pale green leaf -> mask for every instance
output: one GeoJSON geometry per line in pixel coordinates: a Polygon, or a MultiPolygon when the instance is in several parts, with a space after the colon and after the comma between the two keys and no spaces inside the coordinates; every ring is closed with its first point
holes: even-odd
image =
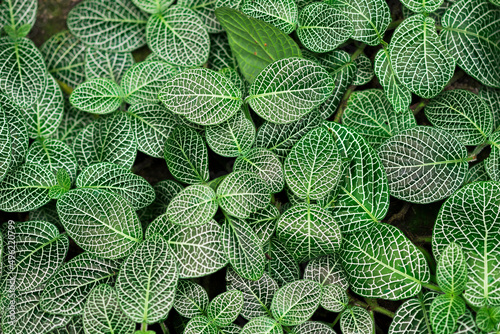
{"type": "Polygon", "coordinates": [[[457,325],[458,318],[464,314],[466,305],[463,299],[446,294],[436,297],[432,302],[430,310],[430,318],[433,330],[435,334],[449,334],[454,333],[458,326],[457,325]]]}
{"type": "Polygon", "coordinates": [[[413,298],[406,301],[398,308],[389,329],[389,334],[433,334],[429,317],[429,312],[431,304],[434,299],[438,294],[435,292],[431,291],[417,297],[418,298],[413,298]]]}
{"type": "Polygon", "coordinates": [[[485,168],[490,178],[495,181],[500,181],[500,131],[497,131],[492,135],[488,138],[488,142],[491,146],[491,151],[489,157],[485,160],[484,165],[485,163],[485,168]]]}
{"type": "Polygon", "coordinates": [[[289,123],[299,119],[313,110],[326,100],[332,93],[334,86],[333,79],[323,67],[312,61],[301,58],[285,58],[277,61],[264,68],[257,76],[249,91],[249,96],[246,100],[255,112],[264,119],[274,123],[289,123]]]}
{"type": "Polygon", "coordinates": [[[239,291],[235,290],[231,290],[218,295],[211,301],[206,310],[207,316],[210,320],[212,324],[216,325],[218,327],[222,327],[226,326],[235,321],[241,311],[243,304],[243,294],[239,291]]]}
{"type": "Polygon", "coordinates": [[[376,333],[374,329],[375,325],[373,320],[370,315],[369,311],[357,306],[355,306],[343,312],[340,319],[340,327],[343,334],[371,334],[376,333]]]}
{"type": "Polygon", "coordinates": [[[90,80],[98,78],[107,79],[116,83],[120,82],[122,77],[134,64],[134,59],[131,52],[117,52],[101,50],[89,47],[86,52],[85,61],[85,72],[86,80],[90,80]]]}
{"type": "Polygon", "coordinates": [[[354,77],[352,84],[358,86],[366,84],[371,81],[374,76],[373,66],[370,59],[366,55],[362,53],[353,61],[356,66],[357,70],[354,77]]]}
{"type": "Polygon", "coordinates": [[[281,324],[275,320],[266,316],[262,316],[260,317],[251,319],[242,329],[241,334],[282,334],[283,330],[281,324]]]}
{"type": "Polygon", "coordinates": [[[211,187],[204,185],[193,185],[186,188],[175,196],[171,201],[167,208],[166,213],[169,221],[175,224],[183,226],[196,226],[208,223],[214,216],[218,208],[217,198],[215,192],[211,187]]]}
{"type": "Polygon", "coordinates": [[[332,255],[328,255],[326,256],[320,257],[313,259],[309,261],[304,271],[304,279],[312,280],[318,282],[323,286],[330,285],[337,285],[346,290],[349,286],[347,276],[339,260],[336,256],[332,255]]]}
{"type": "Polygon", "coordinates": [[[112,260],[98,258],[86,252],[77,256],[66,263],[51,277],[45,287],[41,296],[41,308],[49,313],[65,315],[78,315],[83,313],[85,302],[92,289],[100,284],[113,282],[116,275],[120,267],[120,262],[112,260]]]}
{"type": "Polygon", "coordinates": [[[0,3],[0,30],[6,26],[11,27],[17,30],[21,28],[25,25],[28,25],[30,30],[35,23],[38,6],[38,2],[35,0],[8,0],[0,3]]]}
{"type": "Polygon", "coordinates": [[[67,19],[67,23],[69,30],[86,44],[97,49],[120,52],[132,51],[146,44],[146,24],[147,16],[136,7],[133,4],[130,0],[87,0],[80,3],[70,11],[67,19]]]}
{"type": "Polygon", "coordinates": [[[126,315],[135,322],[153,324],[166,318],[173,304],[179,274],[174,256],[173,256],[167,241],[158,235],[154,235],[139,245],[123,264],[118,275],[116,283],[116,289],[121,308],[126,315]]]}
{"type": "Polygon", "coordinates": [[[276,282],[280,287],[288,283],[298,280],[300,275],[300,270],[298,264],[291,254],[286,248],[281,241],[274,237],[272,237],[264,246],[264,251],[268,256],[265,266],[265,270],[276,282]]]}
{"type": "Polygon", "coordinates": [[[203,316],[198,316],[191,319],[187,324],[182,334],[219,334],[218,328],[213,324],[211,322],[207,317],[203,316]]]}
{"type": "Polygon", "coordinates": [[[439,258],[437,265],[436,279],[439,286],[446,294],[457,296],[461,294],[464,290],[468,279],[467,274],[467,266],[464,254],[461,247],[453,242],[444,249],[439,258]]]}
{"type": "Polygon", "coordinates": [[[94,115],[88,113],[71,106],[67,104],[61,121],[57,129],[51,136],[62,141],[69,145],[72,148],[75,139],[80,132],[89,124],[93,122],[95,118],[94,115]]]}
{"type": "Polygon", "coordinates": [[[169,8],[165,13],[150,15],[147,26],[147,33],[148,45],[151,50],[170,64],[187,67],[200,66],[208,60],[210,45],[210,41],[209,36],[202,21],[196,13],[191,9],[178,5],[169,8]]]}
{"type": "Polygon", "coordinates": [[[261,209],[251,214],[246,220],[253,229],[261,241],[262,245],[265,245],[275,232],[276,227],[276,223],[280,215],[280,211],[274,205],[270,203],[263,209],[261,209]]]}
{"type": "Polygon", "coordinates": [[[485,332],[491,333],[495,333],[495,327],[498,327],[498,324],[500,324],[500,307],[483,307],[477,311],[476,316],[476,321],[477,327],[481,330],[485,332]]]}
{"type": "Polygon", "coordinates": [[[142,230],[137,215],[127,200],[114,193],[98,189],[84,188],[70,191],[63,196],[57,203],[57,209],[60,219],[68,234],[81,248],[101,257],[108,258],[121,258],[127,256],[142,239],[142,230]]]}
{"type": "Polygon", "coordinates": [[[33,142],[26,156],[26,163],[42,165],[52,171],[55,175],[59,169],[64,169],[68,174],[72,182],[75,181],[78,167],[77,164],[76,159],[70,147],[63,142],[56,139],[44,139],[46,140],[33,142]]]}
{"type": "Polygon", "coordinates": [[[255,148],[238,157],[235,161],[233,167],[233,171],[246,171],[254,173],[265,181],[271,193],[277,193],[283,190],[285,181],[284,179],[283,166],[279,159],[275,154],[268,150],[263,148],[255,148]]]}
{"type": "Polygon", "coordinates": [[[237,61],[230,47],[228,39],[225,33],[220,33],[222,34],[210,35],[210,49],[208,63],[210,68],[216,71],[226,68],[237,69],[238,65],[237,61]]]}
{"type": "Polygon", "coordinates": [[[402,4],[408,8],[410,10],[417,13],[427,14],[435,11],[442,5],[443,1],[444,0],[401,0],[402,4]]]}
{"type": "Polygon", "coordinates": [[[70,97],[70,101],[71,105],[79,109],[90,113],[99,114],[106,114],[114,112],[119,108],[123,101],[123,93],[120,87],[114,82],[108,79],[93,79],[78,86],[72,93],[70,97]]]}
{"type": "Polygon", "coordinates": [[[286,34],[292,33],[296,27],[298,19],[298,9],[294,0],[245,0],[241,8],[242,12],[247,15],[254,18],[271,24],[282,31],[286,34]]]}
{"type": "Polygon", "coordinates": [[[323,287],[322,289],[322,293],[320,305],[325,309],[329,311],[338,313],[343,311],[347,306],[349,302],[349,298],[346,291],[338,285],[331,284],[323,287]]]}
{"type": "Polygon", "coordinates": [[[418,126],[411,129],[405,130],[387,140],[379,147],[378,152],[387,174],[391,195],[397,198],[414,203],[431,203],[448,197],[463,184],[468,169],[467,160],[467,149],[456,138],[444,131],[436,128],[424,126],[418,126]]]}
{"type": "Polygon", "coordinates": [[[203,23],[204,27],[208,33],[218,33],[223,31],[221,25],[217,20],[215,16],[215,9],[218,1],[204,0],[179,0],[176,4],[192,9],[199,17],[203,23]]]}
{"type": "Polygon", "coordinates": [[[320,322],[314,321],[308,321],[306,322],[294,327],[291,332],[293,334],[336,334],[336,332],[328,325],[320,322]]]}
{"type": "Polygon", "coordinates": [[[192,318],[196,316],[203,315],[209,303],[209,298],[207,293],[205,289],[200,285],[189,280],[179,280],[177,285],[175,298],[173,304],[173,308],[182,316],[188,318],[192,318]]]}
{"type": "Polygon", "coordinates": [[[175,1],[173,0],[132,0],[133,3],[139,8],[143,11],[151,14],[160,13],[161,13],[168,9],[168,7],[175,1]]]}

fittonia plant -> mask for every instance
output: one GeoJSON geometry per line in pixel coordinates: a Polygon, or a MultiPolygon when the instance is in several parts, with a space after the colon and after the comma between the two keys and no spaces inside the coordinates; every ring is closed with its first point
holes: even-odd
{"type": "Polygon", "coordinates": [[[68,30],[52,36],[38,49],[28,37],[36,19],[37,0],[2,0],[0,6],[0,209],[6,212],[1,236],[3,262],[1,276],[1,332],[8,334],[82,333],[275,334],[454,334],[500,334],[500,9],[498,0],[324,0],[83,0],[71,9],[67,21],[68,30]],[[407,219],[406,212],[438,211],[437,216],[407,219]],[[426,222],[432,233],[414,226],[426,222]]]}

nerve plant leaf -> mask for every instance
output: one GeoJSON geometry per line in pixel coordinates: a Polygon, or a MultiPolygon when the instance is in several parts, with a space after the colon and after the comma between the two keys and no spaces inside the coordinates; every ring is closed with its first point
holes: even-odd
{"type": "Polygon", "coordinates": [[[340,322],[340,326],[343,334],[370,334],[374,333],[374,323],[368,311],[358,306],[355,306],[345,311],[341,314],[340,322]]]}
{"type": "Polygon", "coordinates": [[[116,289],[121,308],[126,315],[135,322],[151,324],[157,322],[166,318],[171,308],[173,303],[179,274],[175,259],[170,250],[167,241],[158,235],[153,235],[138,246],[135,251],[131,254],[123,264],[118,275],[116,285],[116,289]]]}
{"type": "Polygon", "coordinates": [[[124,167],[110,163],[96,163],[82,170],[76,181],[77,188],[95,189],[99,189],[115,193],[119,195],[129,202],[130,206],[136,211],[151,204],[155,198],[154,188],[143,178],[134,174],[124,167]]]}
{"type": "Polygon", "coordinates": [[[461,247],[455,243],[451,242],[444,250],[440,256],[437,266],[437,271],[436,276],[437,282],[440,287],[446,294],[458,296],[464,291],[467,281],[467,266],[464,254],[461,247]]]}
{"type": "Polygon", "coordinates": [[[233,171],[246,171],[253,172],[263,180],[265,181],[271,193],[277,193],[283,190],[284,184],[285,183],[282,164],[277,156],[269,150],[261,148],[254,148],[245,154],[238,157],[235,161],[233,167],[233,171]]]}
{"type": "MultiPolygon", "coordinates": [[[[485,161],[482,161],[470,167],[467,174],[464,184],[472,183],[474,182],[489,181],[490,177],[487,172],[485,168],[485,161]]],[[[490,153],[490,158],[492,154],[493,153],[490,153]]]]}
{"type": "Polygon", "coordinates": [[[33,142],[26,156],[26,163],[37,164],[45,167],[51,170],[55,175],[59,169],[64,169],[68,174],[72,182],[74,182],[76,178],[78,167],[75,157],[70,147],[63,142],[56,139],[44,139],[46,140],[33,142]]]}
{"type": "Polygon", "coordinates": [[[400,300],[414,296],[421,291],[422,284],[428,282],[430,278],[429,268],[423,254],[404,235],[400,230],[393,226],[380,223],[373,225],[370,229],[347,235],[342,239],[343,245],[340,257],[342,261],[343,267],[348,275],[352,291],[362,296],[372,298],[382,298],[392,300],[400,300]]]}
{"type": "Polygon", "coordinates": [[[264,245],[264,250],[267,260],[265,266],[265,270],[276,282],[280,287],[288,283],[298,280],[300,275],[300,270],[297,262],[283,244],[277,238],[273,237],[264,245]]]}
{"type": "Polygon", "coordinates": [[[497,131],[487,139],[491,146],[491,151],[489,157],[485,161],[485,167],[488,174],[491,179],[495,181],[500,181],[500,131],[497,131]]]}
{"type": "Polygon", "coordinates": [[[11,170],[19,166],[24,163],[26,154],[27,154],[29,143],[29,139],[28,134],[24,120],[19,114],[16,106],[15,106],[9,101],[7,97],[0,92],[0,105],[2,105],[4,120],[8,126],[10,134],[10,146],[4,149],[10,149],[10,163],[8,167],[5,171],[11,170]]]}
{"type": "Polygon", "coordinates": [[[169,8],[163,13],[154,14],[148,19],[147,32],[148,45],[151,50],[167,62],[173,65],[188,67],[200,66],[208,60],[210,45],[210,39],[202,21],[194,11],[188,8],[178,5],[169,8]]]}
{"type": "Polygon", "coordinates": [[[123,93],[120,87],[114,82],[108,79],[93,79],[95,80],[88,81],[78,86],[72,93],[70,97],[70,102],[74,107],[87,112],[97,114],[107,114],[118,110],[123,101],[123,93]]]}
{"type": "Polygon", "coordinates": [[[100,284],[113,282],[116,275],[120,267],[120,262],[115,260],[101,259],[94,256],[86,252],[77,256],[66,263],[50,278],[45,287],[41,296],[40,304],[42,309],[47,312],[54,314],[69,315],[78,315],[83,313],[86,299],[94,287],[100,284]]]}
{"type": "Polygon", "coordinates": [[[353,63],[355,64],[357,69],[352,83],[353,85],[360,86],[366,84],[371,81],[374,75],[373,65],[370,59],[366,55],[362,53],[355,59],[353,63]]]}
{"type": "Polygon", "coordinates": [[[301,11],[299,16],[297,34],[299,39],[304,46],[311,51],[320,53],[335,50],[338,46],[346,41],[353,33],[353,24],[347,15],[326,3],[316,2],[307,6],[301,11]]]}
{"type": "Polygon", "coordinates": [[[305,280],[299,280],[288,284],[279,289],[274,296],[271,307],[271,313],[275,319],[285,326],[294,326],[303,323],[309,319],[319,306],[321,295],[321,286],[316,282],[305,280]]]}
{"type": "Polygon", "coordinates": [[[399,81],[412,92],[424,98],[432,98],[442,91],[452,77],[455,67],[455,58],[450,55],[445,47],[441,42],[435,30],[435,21],[431,18],[420,14],[412,16],[405,20],[395,31],[389,46],[390,60],[395,74],[399,81]]]}
{"type": "Polygon", "coordinates": [[[271,24],[282,31],[286,34],[290,34],[295,30],[297,23],[298,11],[297,6],[294,0],[246,0],[241,7],[242,12],[249,16],[271,24]]]}
{"type": "Polygon", "coordinates": [[[485,86],[482,86],[479,90],[478,95],[486,102],[490,109],[493,115],[493,128],[497,130],[500,126],[500,89],[497,89],[485,86]]]}
{"type": "Polygon", "coordinates": [[[97,334],[109,331],[113,333],[133,334],[135,331],[135,323],[129,318],[125,314],[120,308],[116,291],[109,284],[102,284],[95,287],[90,293],[86,302],[83,315],[83,325],[85,329],[85,333],[92,334],[97,334]]]}
{"type": "Polygon", "coordinates": [[[73,148],[73,144],[75,139],[80,132],[88,125],[93,122],[95,118],[94,115],[88,113],[80,110],[67,104],[61,121],[55,132],[53,133],[51,137],[58,139],[64,142],[71,148],[73,148]]]}
{"type": "Polygon", "coordinates": [[[222,75],[212,70],[200,68],[183,71],[170,79],[160,92],[159,99],[172,112],[183,116],[194,123],[204,125],[213,125],[221,123],[225,121],[235,114],[240,108],[242,104],[241,96],[242,92],[228,79],[222,75]]]}
{"type": "Polygon", "coordinates": [[[0,103],[0,183],[8,171],[12,160],[11,152],[12,152],[11,140],[10,127],[6,115],[0,103]]]}
{"type": "Polygon", "coordinates": [[[239,291],[235,290],[231,290],[218,295],[211,301],[206,310],[207,316],[210,320],[212,324],[216,325],[218,327],[223,327],[227,326],[236,320],[243,306],[243,294],[239,291]]]}
{"type": "Polygon", "coordinates": [[[110,80],[116,83],[120,82],[122,77],[126,72],[129,69],[134,65],[134,59],[131,52],[118,52],[102,50],[88,47],[86,51],[85,62],[85,72],[86,80],[90,80],[99,78],[110,80]]]}
{"type": "Polygon", "coordinates": [[[431,304],[438,294],[431,291],[432,292],[427,292],[421,296],[407,300],[397,310],[389,329],[389,334],[433,334],[429,318],[429,312],[431,304]]]}
{"type": "Polygon", "coordinates": [[[215,192],[211,187],[204,185],[193,185],[186,188],[175,196],[171,201],[166,211],[167,216],[172,223],[183,226],[196,226],[205,224],[213,218],[218,208],[217,198],[215,192]]]}
{"type": "Polygon", "coordinates": [[[274,233],[276,228],[276,223],[280,216],[280,211],[274,205],[270,203],[263,209],[261,209],[251,214],[246,220],[251,226],[261,241],[262,245],[266,244],[271,237],[274,233]]]}
{"type": "Polygon", "coordinates": [[[139,8],[143,11],[151,14],[162,13],[175,1],[173,0],[132,0],[133,3],[139,8]]]}
{"type": "Polygon", "coordinates": [[[164,214],[169,204],[173,197],[184,189],[180,184],[172,180],[164,180],[155,184],[153,187],[155,191],[155,199],[149,206],[142,209],[138,211],[138,215],[142,223],[149,223],[161,215],[164,214]]]}
{"type": "Polygon", "coordinates": [[[404,200],[415,203],[431,203],[448,197],[463,184],[467,171],[467,149],[457,139],[446,132],[432,127],[418,126],[411,129],[405,130],[389,139],[379,147],[378,152],[387,174],[391,195],[404,200]]]}
{"type": "Polygon", "coordinates": [[[424,109],[427,119],[437,128],[444,130],[452,135],[465,145],[473,146],[474,145],[479,145],[485,142],[493,130],[493,116],[486,102],[475,94],[469,91],[460,89],[445,91],[430,101],[430,103],[424,109]]]}
{"type": "Polygon", "coordinates": [[[432,302],[430,310],[430,319],[434,333],[439,334],[449,334],[454,333],[458,326],[457,325],[458,318],[465,313],[466,306],[464,300],[457,296],[445,294],[437,297],[432,302]]]}
{"type": "Polygon", "coordinates": [[[308,321],[294,327],[291,332],[293,334],[336,334],[336,332],[328,325],[321,322],[312,321],[308,321]]]}
{"type": "Polygon", "coordinates": [[[74,7],[70,12],[67,19],[67,23],[69,30],[86,44],[97,49],[119,52],[125,52],[137,49],[146,44],[146,24],[147,16],[143,13],[129,0],[86,0],[74,7]]]}
{"type": "Polygon", "coordinates": [[[38,7],[38,2],[35,0],[10,0],[4,2],[0,4],[0,27],[3,28],[8,25],[12,30],[17,31],[22,30],[25,25],[29,26],[28,32],[34,24],[36,19],[36,15],[38,7]]]}
{"type": "Polygon", "coordinates": [[[313,259],[309,261],[304,271],[304,279],[315,281],[319,283],[323,286],[332,285],[336,285],[340,287],[345,290],[349,287],[347,275],[342,267],[340,260],[334,255],[328,255],[313,259]]]}
{"type": "Polygon", "coordinates": [[[349,302],[349,298],[346,291],[341,287],[335,284],[331,284],[323,287],[322,295],[320,305],[325,309],[329,311],[338,313],[343,311],[347,306],[349,302]]]}
{"type": "Polygon", "coordinates": [[[417,13],[426,14],[433,12],[439,8],[442,4],[444,0],[402,0],[403,5],[413,12],[417,13]]]}
{"type": "Polygon", "coordinates": [[[239,69],[245,78],[249,83],[253,83],[259,73],[268,65],[280,59],[292,57],[300,57],[301,53],[299,48],[295,42],[288,36],[280,30],[268,23],[250,17],[234,9],[223,7],[215,10],[217,19],[227,33],[231,50],[237,60],[239,69]]]}
{"type": "Polygon", "coordinates": [[[208,33],[218,33],[223,31],[221,25],[217,20],[215,16],[215,9],[218,1],[202,0],[180,0],[176,2],[179,5],[192,9],[202,21],[204,26],[208,33]]]}
{"type": "Polygon", "coordinates": [[[203,183],[209,180],[208,161],[208,153],[204,142],[200,135],[192,128],[178,126],[170,134],[165,145],[164,156],[170,172],[179,181],[190,184],[203,183]]]}
{"type": "Polygon", "coordinates": [[[208,63],[210,68],[216,71],[226,68],[236,69],[238,65],[237,61],[230,47],[228,39],[226,33],[222,33],[213,35],[215,34],[210,35],[210,49],[208,63]]]}
{"type": "Polygon", "coordinates": [[[207,293],[205,289],[200,285],[189,280],[179,280],[177,285],[175,298],[174,299],[173,308],[182,316],[190,319],[196,316],[199,316],[204,314],[209,303],[209,298],[207,293]]]}
{"type": "Polygon", "coordinates": [[[500,322],[500,307],[484,307],[478,310],[476,314],[476,321],[477,327],[481,330],[485,332],[494,333],[496,328],[500,322]]]}
{"type": "Polygon", "coordinates": [[[100,257],[116,259],[127,256],[142,239],[142,230],[137,215],[127,200],[114,193],[98,189],[85,188],[69,191],[57,203],[57,210],[62,223],[71,238],[82,248],[100,257]]]}
{"type": "Polygon", "coordinates": [[[241,332],[241,334],[279,334],[283,333],[283,330],[281,324],[275,320],[266,316],[262,316],[260,317],[251,319],[248,323],[246,323],[241,332]]]}
{"type": "Polygon", "coordinates": [[[207,143],[212,150],[219,155],[227,157],[236,157],[249,151],[253,144],[254,144],[256,132],[254,124],[245,115],[243,111],[239,111],[229,119],[219,124],[206,127],[205,135],[207,143]]]}
{"type": "Polygon", "coordinates": [[[191,319],[187,324],[184,329],[183,334],[218,334],[219,332],[218,328],[213,324],[211,322],[206,316],[198,316],[191,319]]]}
{"type": "Polygon", "coordinates": [[[275,123],[289,123],[297,120],[310,112],[317,107],[331,95],[334,87],[333,79],[323,67],[312,61],[301,58],[285,58],[277,61],[269,65],[260,72],[257,76],[249,91],[249,96],[246,100],[255,112],[260,116],[266,120],[275,123]]]}

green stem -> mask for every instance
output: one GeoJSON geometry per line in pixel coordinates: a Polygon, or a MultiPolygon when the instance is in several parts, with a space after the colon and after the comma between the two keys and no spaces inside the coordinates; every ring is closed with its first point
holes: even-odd
{"type": "Polygon", "coordinates": [[[399,19],[394,21],[389,24],[386,30],[387,31],[395,29],[402,23],[404,19],[399,19]]]}
{"type": "Polygon", "coordinates": [[[362,52],[363,54],[364,48],[365,50],[366,45],[367,44],[363,43],[362,44],[358,46],[358,47],[352,55],[351,58],[351,62],[353,62],[362,52]]]}
{"type": "Polygon", "coordinates": [[[395,313],[383,307],[379,306],[376,302],[377,301],[371,302],[370,300],[370,304],[361,301],[350,295],[349,296],[350,300],[356,305],[362,307],[366,309],[373,310],[373,311],[378,313],[383,314],[391,318],[395,317],[395,313]]]}
{"type": "Polygon", "coordinates": [[[421,101],[411,106],[410,107],[410,108],[415,116],[416,115],[429,103],[429,100],[426,99],[422,99],[421,101]]]}
{"type": "Polygon", "coordinates": [[[414,238],[413,237],[413,241],[417,243],[431,243],[432,241],[432,236],[418,236],[414,238]]]}
{"type": "Polygon", "coordinates": [[[147,330],[148,325],[146,324],[148,323],[144,322],[141,324],[141,330],[142,332],[146,332],[147,330]]]}
{"type": "Polygon", "coordinates": [[[332,323],[331,322],[330,327],[334,327],[337,324],[341,317],[342,312],[340,313],[339,313],[332,323]]]}
{"type": "Polygon", "coordinates": [[[442,292],[443,291],[439,288],[440,287],[436,285],[431,283],[422,283],[422,286],[428,289],[438,292],[442,292]]]}
{"type": "Polygon", "coordinates": [[[166,326],[163,322],[160,322],[160,324],[162,331],[163,334],[169,334],[168,328],[166,326]]]}
{"type": "Polygon", "coordinates": [[[340,103],[339,108],[334,118],[334,122],[339,123],[341,119],[348,100],[353,91],[355,90],[357,86],[353,85],[351,85],[347,90],[344,95],[342,100],[340,103]]]}
{"type": "Polygon", "coordinates": [[[475,161],[482,150],[488,146],[489,146],[489,143],[487,142],[477,146],[469,155],[469,159],[470,158],[472,159],[468,161],[475,161]]]}

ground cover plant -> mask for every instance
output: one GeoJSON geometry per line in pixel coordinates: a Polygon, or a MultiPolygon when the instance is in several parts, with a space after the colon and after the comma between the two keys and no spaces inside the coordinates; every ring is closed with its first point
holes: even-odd
{"type": "Polygon", "coordinates": [[[36,21],[38,4],[35,0],[3,0],[0,4],[0,148],[1,274],[1,332],[21,334],[175,333],[182,334],[365,334],[376,333],[451,334],[500,333],[500,3],[496,0],[213,0],[84,0],[73,6],[67,18],[67,29],[48,38],[39,48],[28,37],[36,21]]]}

